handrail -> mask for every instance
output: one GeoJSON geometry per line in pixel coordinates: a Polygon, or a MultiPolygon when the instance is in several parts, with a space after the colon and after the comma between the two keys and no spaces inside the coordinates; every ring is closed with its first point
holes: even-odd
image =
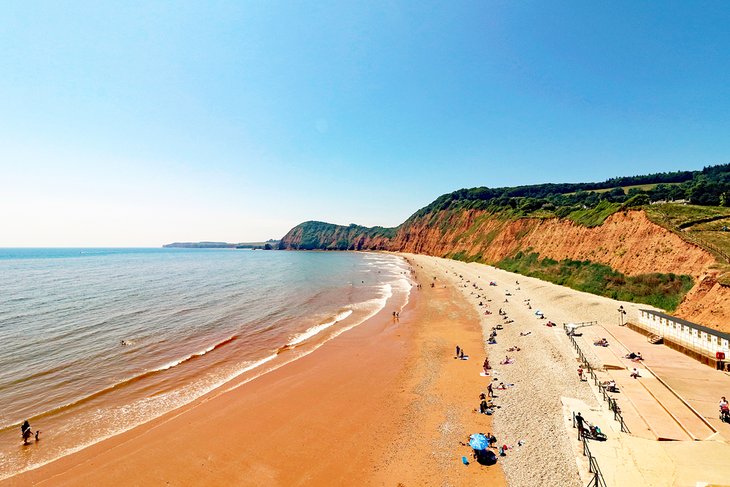
{"type": "MultiPolygon", "coordinates": [[[[583,455],[588,457],[589,473],[593,473],[593,477],[589,482],[586,487],[607,487],[603,476],[596,459],[591,452],[588,444],[588,440],[584,435],[578,439],[582,441],[583,447],[583,455]]],[[[572,413],[573,421],[573,428],[577,427],[575,418],[576,418],[575,412],[572,413]]]]}
{"type": "Polygon", "coordinates": [[[567,325],[564,322],[563,326],[567,336],[568,336],[577,352],[582,364],[586,369],[593,380],[595,385],[599,387],[599,389],[603,396],[604,401],[608,403],[608,409],[614,412],[614,418],[620,425],[621,432],[630,433],[630,431],[623,418],[618,405],[614,398],[607,394],[606,388],[599,381],[593,367],[587,359],[574,337],[569,333],[567,325]]]}

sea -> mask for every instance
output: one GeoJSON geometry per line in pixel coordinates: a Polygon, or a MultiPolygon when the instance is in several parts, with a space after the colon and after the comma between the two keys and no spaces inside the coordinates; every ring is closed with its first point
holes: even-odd
{"type": "Polygon", "coordinates": [[[408,262],[395,255],[353,252],[303,252],[230,249],[106,248],[20,249],[0,248],[0,479],[36,467],[141,424],[203,396],[243,384],[312,352],[328,341],[362,323],[387,307],[399,312],[406,303],[411,284],[408,262]],[[33,430],[40,430],[40,441],[22,445],[20,424],[29,419],[33,430]]]}

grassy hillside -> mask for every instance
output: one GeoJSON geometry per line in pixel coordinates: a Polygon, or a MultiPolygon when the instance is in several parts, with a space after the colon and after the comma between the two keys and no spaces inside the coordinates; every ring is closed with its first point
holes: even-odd
{"type": "Polygon", "coordinates": [[[690,276],[682,275],[653,273],[634,276],[627,276],[605,265],[587,261],[579,261],[567,259],[559,261],[547,258],[541,259],[537,252],[519,252],[514,256],[496,263],[497,267],[524,275],[534,277],[578,290],[625,301],[645,303],[670,311],[675,309],[692,286],[694,281],[690,276]]]}
{"type": "Polygon", "coordinates": [[[687,205],[669,204],[659,204],[646,207],[647,216],[654,222],[675,232],[683,238],[699,245],[716,255],[722,261],[730,265],[730,208],[726,207],[687,205]]]}

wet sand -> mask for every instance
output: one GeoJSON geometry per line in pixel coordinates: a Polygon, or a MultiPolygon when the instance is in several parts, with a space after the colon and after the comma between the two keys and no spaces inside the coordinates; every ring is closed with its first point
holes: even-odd
{"type": "MultiPolygon", "coordinates": [[[[372,319],[332,340],[313,353],[232,390],[220,389],[190,404],[143,425],[41,467],[6,480],[1,485],[337,485],[505,485],[501,466],[486,467],[473,463],[465,467],[460,460],[472,451],[459,443],[470,433],[490,430],[490,418],[472,411],[478,406],[478,395],[487,385],[479,373],[484,356],[479,316],[453,286],[429,288],[430,271],[415,267],[423,289],[412,289],[409,305],[401,311],[398,322],[391,317],[393,302],[372,319]],[[453,356],[456,343],[472,355],[469,361],[454,360],[453,356]]],[[[42,448],[42,441],[30,448],[42,448]]]]}

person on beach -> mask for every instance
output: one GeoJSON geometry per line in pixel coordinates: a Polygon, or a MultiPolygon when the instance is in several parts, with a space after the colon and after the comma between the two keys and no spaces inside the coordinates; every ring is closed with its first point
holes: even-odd
{"type": "Polygon", "coordinates": [[[728,402],[724,396],[720,399],[719,405],[721,417],[721,420],[725,422],[730,422],[730,406],[728,402]]]}
{"type": "MultiPolygon", "coordinates": [[[[21,432],[24,445],[29,445],[29,440],[33,433],[30,425],[28,420],[25,420],[21,427],[21,432]]],[[[35,441],[39,441],[39,435],[40,431],[35,431],[35,441]]]]}
{"type": "Polygon", "coordinates": [[[488,385],[487,389],[488,395],[490,398],[494,398],[493,386],[491,382],[488,385]]]}
{"type": "Polygon", "coordinates": [[[637,368],[633,368],[633,370],[631,374],[630,375],[632,378],[636,379],[640,377],[641,377],[637,368]]]}
{"type": "Polygon", "coordinates": [[[489,374],[489,369],[491,369],[491,367],[489,363],[488,358],[485,358],[485,360],[483,364],[484,373],[487,374],[489,374]]]}
{"type": "Polygon", "coordinates": [[[578,376],[580,381],[582,381],[584,380],[583,376],[583,372],[584,372],[582,367],[580,365],[577,370],[578,372],[578,376]]]}
{"type": "Polygon", "coordinates": [[[456,352],[455,357],[457,358],[461,357],[460,356],[461,349],[459,345],[456,345],[456,352]]]}
{"type": "Polygon", "coordinates": [[[480,404],[480,414],[484,414],[491,415],[493,414],[493,410],[489,407],[489,405],[486,400],[482,400],[480,404]]]}
{"type": "Polygon", "coordinates": [[[576,422],[579,434],[579,438],[578,436],[579,442],[582,437],[583,437],[584,433],[584,421],[585,421],[580,412],[578,412],[578,413],[575,417],[575,422],[576,422]]]}

